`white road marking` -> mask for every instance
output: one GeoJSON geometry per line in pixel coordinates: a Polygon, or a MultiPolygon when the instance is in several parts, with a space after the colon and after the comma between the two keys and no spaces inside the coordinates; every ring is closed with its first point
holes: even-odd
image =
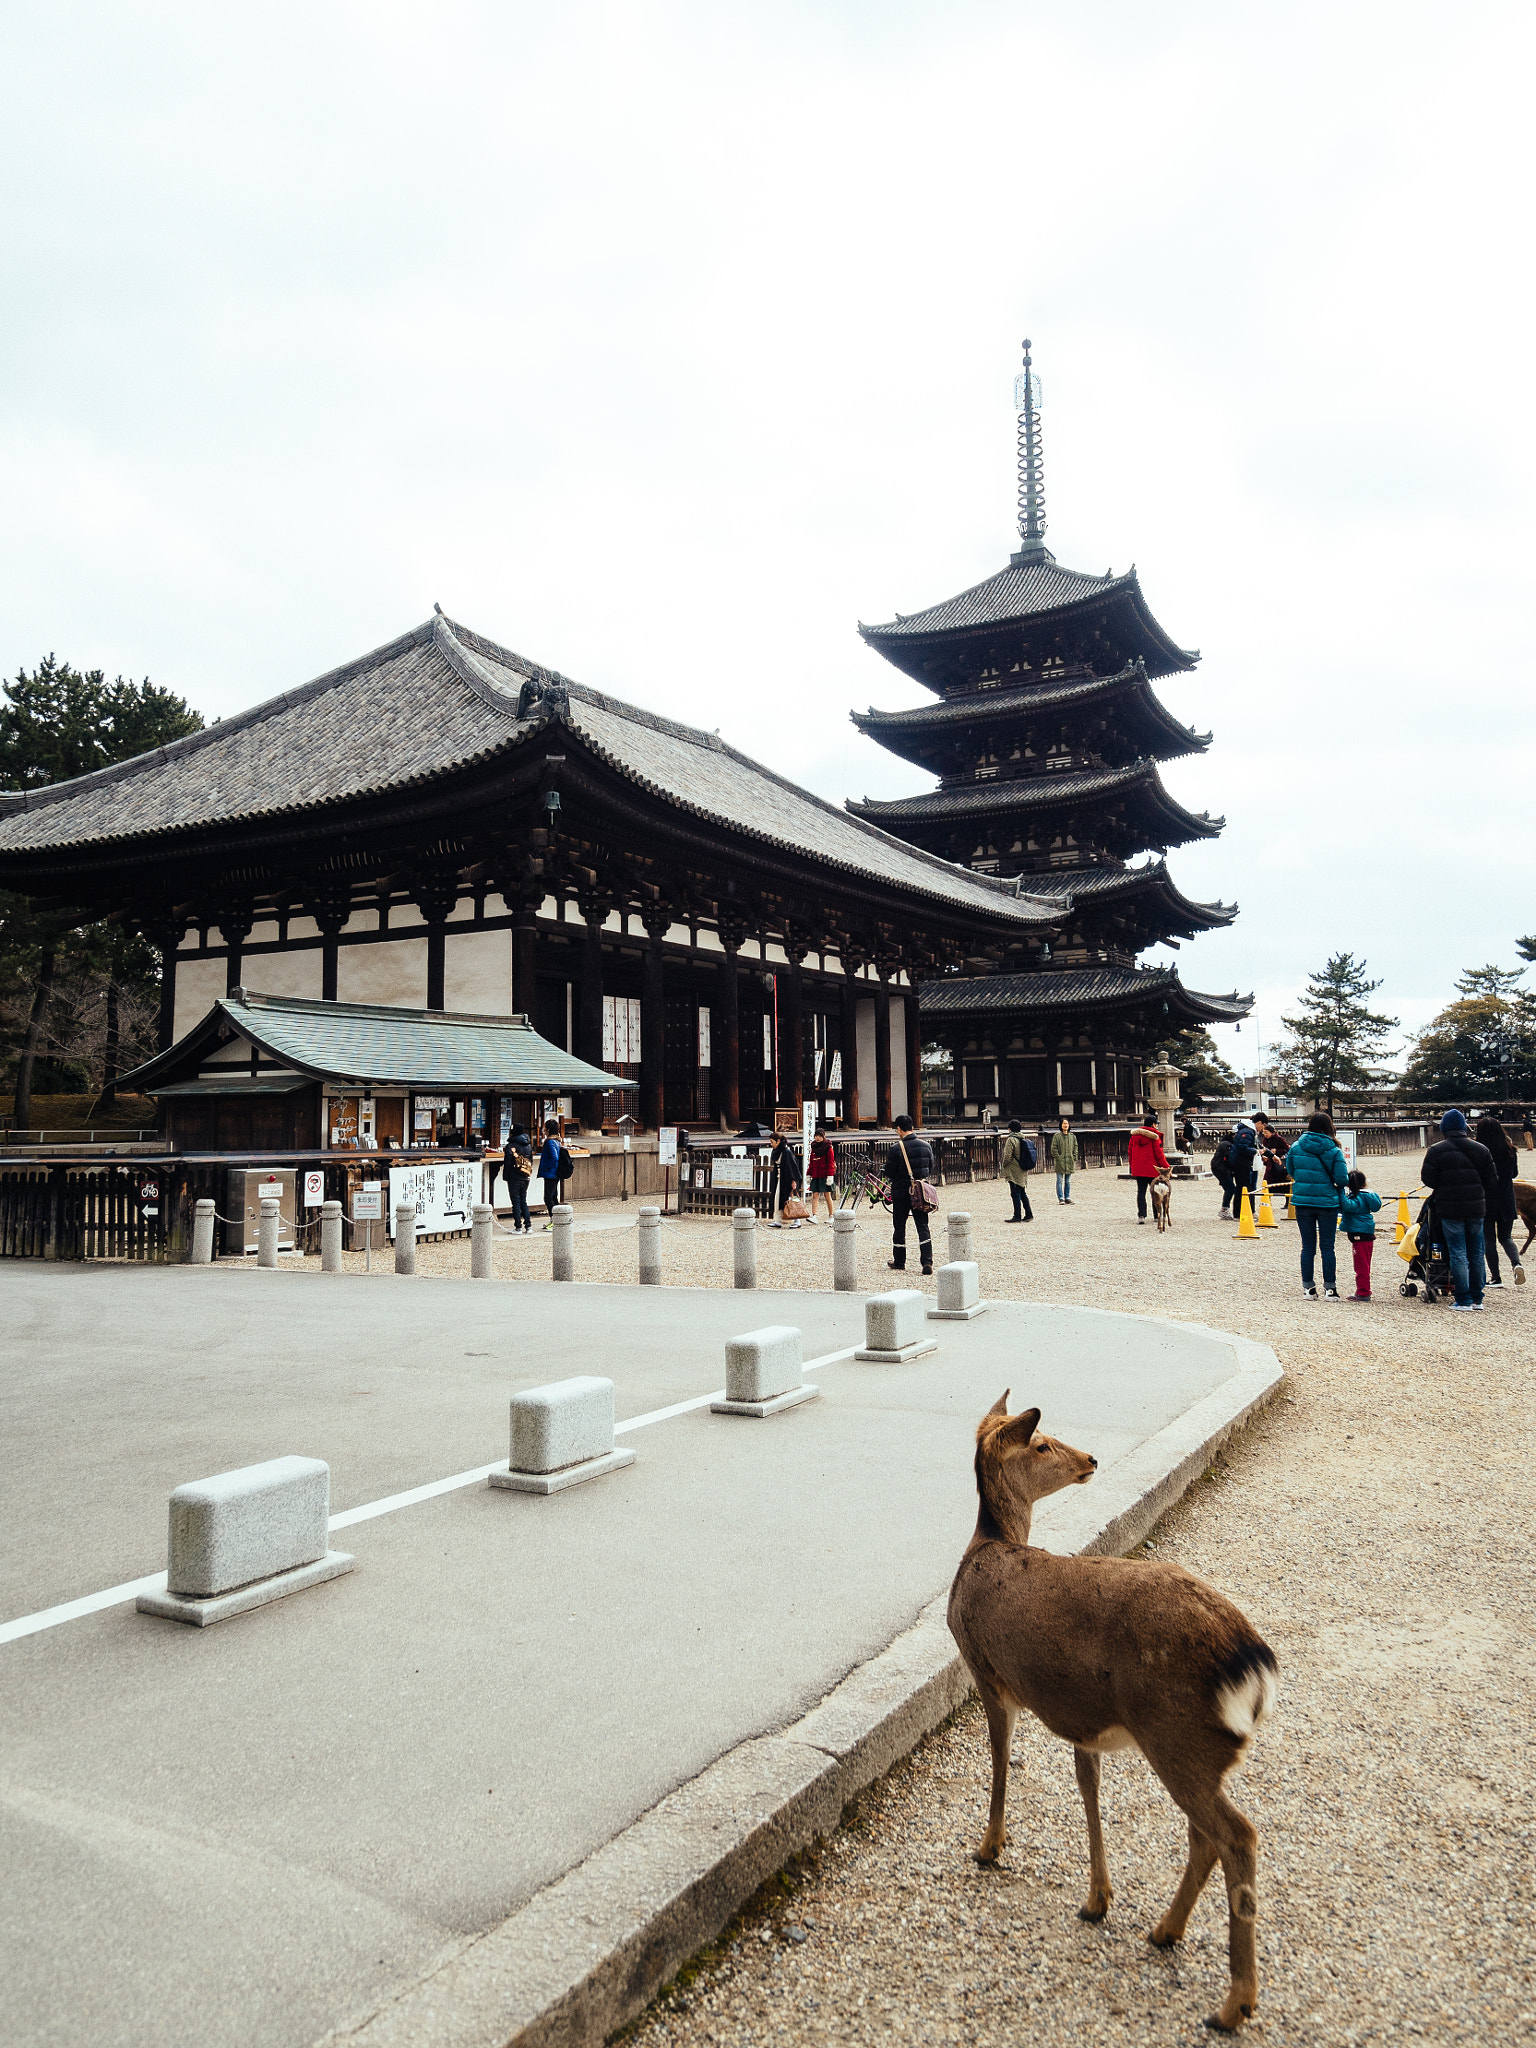
{"type": "MultiPolygon", "coordinates": [[[[0,1624],[0,1645],[136,1599],[140,1594],[165,1591],[168,1573],[163,1571],[0,1624]]],[[[486,1480],[492,1472],[505,1468],[504,1459],[332,1515],[328,1526],[332,1533],[486,1480]]],[[[615,1436],[623,1435],[703,1407],[726,1396],[724,1388],[629,1419],[615,1425],[615,1436]]],[[[858,1346],[851,1346],[807,1362],[802,1370],[808,1373],[852,1358],[858,1346]]]]}

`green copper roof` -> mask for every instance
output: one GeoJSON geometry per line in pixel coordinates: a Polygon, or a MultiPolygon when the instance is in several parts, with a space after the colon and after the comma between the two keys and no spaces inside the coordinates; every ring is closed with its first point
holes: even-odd
{"type": "Polygon", "coordinates": [[[638,1085],[592,1066],[544,1040],[522,1015],[490,1016],[265,995],[239,989],[218,1001],[198,1026],[174,1046],[118,1081],[155,1094],[158,1078],[175,1087],[205,1045],[216,1045],[226,1024],[273,1059],[315,1079],[379,1085],[540,1092],[629,1089],[638,1085]]]}

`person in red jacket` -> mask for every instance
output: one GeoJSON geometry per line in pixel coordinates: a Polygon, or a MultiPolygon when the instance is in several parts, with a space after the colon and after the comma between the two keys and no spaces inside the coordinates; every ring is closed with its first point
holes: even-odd
{"type": "Polygon", "coordinates": [[[1143,1226],[1148,1220],[1147,1191],[1153,1180],[1169,1177],[1169,1168],[1156,1115],[1149,1113],[1143,1120],[1142,1127],[1132,1132],[1129,1142],[1130,1173],[1136,1179],[1138,1223],[1143,1226]]]}

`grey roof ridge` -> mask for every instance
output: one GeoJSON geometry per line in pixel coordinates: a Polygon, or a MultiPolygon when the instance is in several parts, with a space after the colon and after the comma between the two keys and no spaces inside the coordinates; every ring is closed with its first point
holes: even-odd
{"type": "MultiPolygon", "coordinates": [[[[1134,782],[1154,783],[1157,793],[1170,809],[1193,824],[1209,828],[1213,837],[1226,826],[1225,816],[1213,819],[1209,813],[1194,814],[1179,802],[1164,784],[1156,757],[1142,755],[1119,769],[1072,771],[1061,774],[1044,773],[977,784],[969,788],[947,791],[941,788],[915,794],[919,797],[947,795],[999,796],[1024,786],[1063,789],[1070,795],[1078,793],[1072,786],[1084,776],[1103,776],[1098,789],[1130,787],[1134,782]]],[[[894,809],[916,799],[902,798],[885,800],[864,798],[859,801],[879,809],[894,809]]]]}
{"type": "Polygon", "coordinates": [[[288,691],[282,692],[228,718],[222,718],[194,733],[100,769],[30,791],[0,792],[0,817],[41,808],[91,789],[107,786],[146,766],[176,759],[308,701],[349,680],[370,667],[432,637],[434,621],[427,621],[377,648],[288,691]]]}
{"type": "Polygon", "coordinates": [[[1112,675],[1070,680],[1054,686],[1047,678],[1002,689],[885,711],[871,705],[864,713],[850,710],[850,721],[862,731],[864,724],[891,725],[914,721],[919,727],[960,722],[988,713],[996,715],[1035,705],[1045,706],[1090,698],[1097,692],[1108,693],[1124,685],[1142,684],[1156,709],[1170,725],[1202,750],[1210,745],[1214,732],[1201,733],[1177,720],[1158,695],[1152,680],[1147,674],[1143,657],[1138,654],[1112,675]]]}
{"type": "MultiPolygon", "coordinates": [[[[896,626],[908,626],[927,612],[957,603],[973,595],[1020,565],[1010,560],[1004,567],[982,578],[976,583],[905,616],[897,613],[890,621],[871,625],[857,621],[857,631],[864,637],[885,632],[896,626]]],[[[1060,575],[1080,580],[1093,588],[1091,595],[1101,594],[1119,585],[1134,583],[1136,579],[1135,565],[1118,576],[1103,577],[1069,568],[1050,555],[1050,566],[1060,575]]],[[[953,628],[934,628],[933,631],[953,631],[953,628]]],[[[1073,597],[1068,603],[1079,601],[1073,597]]]]}
{"type": "MultiPolygon", "coordinates": [[[[730,745],[717,734],[663,716],[548,670],[543,675],[563,688],[571,704],[586,703],[651,730],[718,752],[844,824],[850,823],[918,865],[934,870],[951,880],[961,880],[1016,903],[1039,901],[1020,892],[1016,879],[986,876],[943,860],[806,789],[730,745]]],[[[551,707],[550,722],[566,722],[610,766],[636,784],[705,820],[726,824],[771,844],[786,843],[738,818],[728,818],[652,782],[626,762],[612,755],[597,737],[581,727],[578,719],[551,707]]],[[[475,633],[472,637],[487,648],[525,667],[522,658],[475,633]]],[[[851,863],[819,854],[815,856],[846,872],[856,872],[851,863]]]]}
{"type": "Polygon", "coordinates": [[[456,1012],[411,1006],[366,1003],[273,994],[241,987],[216,1000],[217,1007],[226,1008],[233,1004],[335,1018],[339,1015],[372,1017],[394,1023],[403,1018],[520,1030],[534,1031],[527,1012],[501,1014],[456,1012]]]}
{"type": "MultiPolygon", "coordinates": [[[[1185,897],[1173,879],[1165,856],[1159,855],[1138,867],[1073,869],[1061,870],[1033,879],[1038,887],[1041,882],[1050,883],[1059,875],[1063,884],[1063,893],[1071,902],[1073,890],[1082,894],[1085,877],[1112,876],[1097,893],[1115,894],[1115,882],[1136,887],[1153,880],[1164,882],[1181,901],[1192,909],[1216,915],[1230,922],[1239,914],[1239,905],[1228,906],[1220,899],[1208,903],[1185,897]]],[[[1045,894],[1054,896],[1054,892],[1047,888],[1045,894]]]]}

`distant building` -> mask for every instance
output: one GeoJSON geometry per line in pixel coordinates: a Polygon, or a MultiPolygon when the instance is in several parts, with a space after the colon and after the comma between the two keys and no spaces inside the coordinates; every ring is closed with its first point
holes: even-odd
{"type": "Polygon", "coordinates": [[[859,731],[939,778],[937,788],[904,799],[849,803],[853,815],[978,874],[1003,879],[1050,916],[1005,947],[1001,973],[950,973],[924,983],[920,1001],[924,1037],[950,1046],[961,1115],[1128,1117],[1144,1107],[1143,1068],[1161,1039],[1183,1026],[1240,1021],[1252,997],[1206,995],[1186,988],[1174,968],[1139,968],[1141,951],[1231,924],[1236,906],[1191,901],[1176,887],[1163,857],[1171,847],[1217,836],[1225,821],[1189,812],[1166,790],[1158,763],[1205,750],[1211,737],[1182,725],[1156,694],[1154,680],[1193,667],[1199,655],[1178,645],[1151,614],[1134,571],[1094,576],[1061,567],[1045,545],[1036,379],[1026,343],[1019,395],[1019,549],[1001,572],[955,598],[860,633],[890,663],[934,692],[938,702],[906,711],[854,714],[859,731]]]}

